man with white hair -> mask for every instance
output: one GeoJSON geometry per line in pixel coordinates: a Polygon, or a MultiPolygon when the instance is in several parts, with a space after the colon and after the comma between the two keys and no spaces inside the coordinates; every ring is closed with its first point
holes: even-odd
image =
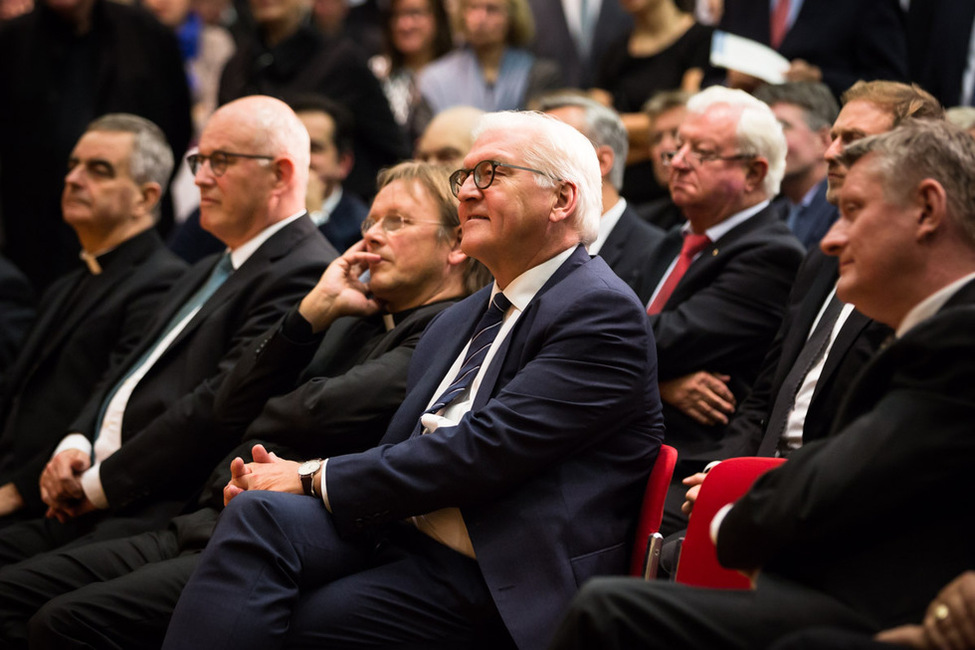
{"type": "Polygon", "coordinates": [[[407,396],[377,448],[303,465],[270,457],[235,469],[224,494],[229,503],[195,573],[176,607],[164,648],[268,648],[283,644],[318,647],[543,648],[570,598],[588,576],[624,572],[628,559],[633,521],[663,433],[653,338],[641,303],[599,257],[591,258],[583,247],[595,237],[600,213],[600,173],[592,144],[576,130],[552,118],[534,113],[499,113],[483,117],[474,146],[450,180],[459,202],[463,252],[484,263],[496,282],[442,313],[427,329],[412,358],[407,396]]]}
{"type": "Polygon", "coordinates": [[[780,124],[767,105],[741,91],[712,87],[689,99],[687,115],[679,128],[676,150],[663,154],[670,167],[669,187],[674,201],[687,217],[686,225],[672,229],[649,261],[641,297],[648,301],[648,312],[656,340],[660,367],[660,389],[667,428],[667,442],[678,449],[679,461],[661,529],[666,535],[686,527],[686,519],[680,510],[685,490],[678,480],[703,468],[719,450],[728,420],[718,409],[704,410],[696,396],[712,385],[713,398],[729,409],[747,393],[780,324],[791,284],[804,250],[769,202],[778,192],[785,167],[786,143],[780,124]]]}
{"type": "Polygon", "coordinates": [[[47,516],[5,528],[0,535],[0,563],[9,564],[85,537],[87,541],[127,535],[159,527],[195,496],[213,466],[238,440],[213,421],[213,403],[221,382],[250,339],[262,333],[314,285],[335,252],[310,221],[304,208],[309,165],[309,135],[288,105],[273,98],[256,96],[230,103],[216,112],[203,130],[198,153],[187,158],[201,192],[201,225],[226,244],[227,252],[206,258],[190,268],[161,300],[155,318],[146,326],[141,340],[105,375],[62,439],[40,477],[41,498],[48,507],[47,516]]]}

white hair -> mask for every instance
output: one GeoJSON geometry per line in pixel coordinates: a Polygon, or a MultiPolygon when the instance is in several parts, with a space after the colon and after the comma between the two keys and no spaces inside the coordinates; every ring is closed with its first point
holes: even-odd
{"type": "Polygon", "coordinates": [[[769,197],[777,195],[784,175],[787,145],[781,125],[768,105],[743,91],[717,86],[712,86],[691,97],[686,106],[690,113],[702,114],[713,105],[727,105],[741,110],[736,129],[736,140],[741,153],[757,155],[768,160],[768,170],[763,182],[763,188],[769,197]]]}
{"type": "Polygon", "coordinates": [[[551,177],[534,174],[537,183],[543,187],[554,187],[558,180],[570,182],[577,188],[577,204],[572,220],[582,243],[587,245],[596,239],[602,210],[601,175],[597,156],[590,140],[574,128],[565,123],[550,116],[532,111],[507,111],[485,114],[478,122],[474,130],[475,140],[487,131],[522,132],[526,135],[521,151],[524,165],[548,173],[551,177]]]}

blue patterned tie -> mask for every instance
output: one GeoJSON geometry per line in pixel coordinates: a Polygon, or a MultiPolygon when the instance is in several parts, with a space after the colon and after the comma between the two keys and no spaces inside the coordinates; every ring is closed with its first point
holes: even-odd
{"type": "Polygon", "coordinates": [[[488,308],[477,325],[462,366],[457,376],[454,380],[425,412],[434,414],[449,404],[466,390],[475,377],[500,329],[505,315],[511,303],[500,291],[494,297],[488,308]]]}

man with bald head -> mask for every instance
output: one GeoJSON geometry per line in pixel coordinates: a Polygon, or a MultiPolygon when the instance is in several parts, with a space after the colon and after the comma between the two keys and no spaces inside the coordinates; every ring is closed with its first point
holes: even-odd
{"type": "Polygon", "coordinates": [[[236,442],[212,421],[212,402],[223,378],[251,338],[263,332],[312,286],[335,253],[309,220],[304,208],[309,162],[309,137],[302,124],[286,104],[268,97],[247,97],[219,109],[203,130],[198,153],[187,158],[201,192],[201,224],[228,246],[226,251],[194,265],[162,300],[156,316],[128,357],[105,376],[54,452],[40,479],[41,496],[48,508],[46,517],[7,528],[0,538],[0,563],[10,563],[84,537],[92,541],[154,528],[180,510],[199,488],[213,464],[236,442]]]}
{"type": "Polygon", "coordinates": [[[598,230],[601,172],[591,143],[576,130],[550,117],[533,113],[494,113],[481,119],[475,144],[451,179],[462,226],[461,249],[491,270],[496,282],[441,313],[427,328],[412,358],[407,395],[376,448],[303,464],[267,456],[235,467],[223,497],[230,502],[174,612],[164,647],[186,649],[294,647],[543,648],[566,604],[587,576],[625,571],[631,531],[646,479],[662,437],[661,409],[656,387],[654,342],[642,304],[602,260],[584,250],[598,230]]]}
{"type": "Polygon", "coordinates": [[[470,106],[456,106],[441,111],[432,119],[417,142],[414,154],[415,159],[425,162],[459,166],[474,142],[473,129],[479,118],[484,114],[483,110],[470,106]]]}

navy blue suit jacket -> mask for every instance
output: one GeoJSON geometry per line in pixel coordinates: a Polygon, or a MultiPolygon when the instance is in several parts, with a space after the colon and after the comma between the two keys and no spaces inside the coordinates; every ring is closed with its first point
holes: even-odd
{"type": "Polygon", "coordinates": [[[408,393],[379,447],[358,454],[330,458],[325,478],[333,519],[341,534],[348,534],[450,506],[460,507],[483,575],[508,630],[520,649],[544,648],[578,586],[592,575],[625,572],[632,528],[645,482],[663,435],[653,338],[641,303],[601,259],[592,258],[580,246],[529,303],[487,370],[471,411],[455,426],[411,438],[420,417],[487,306],[490,286],[443,312],[431,324],[417,347],[411,364],[408,393]]]}

